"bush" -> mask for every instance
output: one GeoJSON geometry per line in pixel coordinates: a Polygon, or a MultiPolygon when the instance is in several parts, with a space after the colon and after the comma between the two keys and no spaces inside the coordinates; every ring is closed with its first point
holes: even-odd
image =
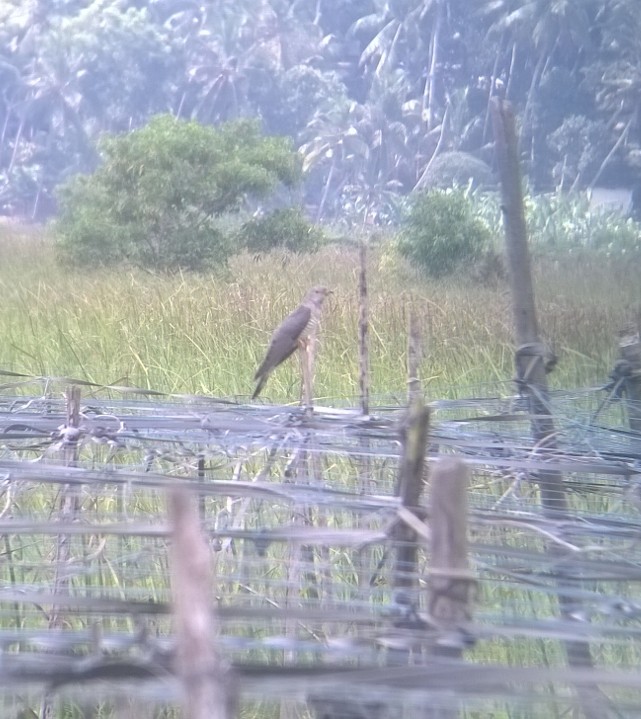
{"type": "MultiPolygon", "coordinates": [[[[571,252],[586,252],[610,257],[635,255],[641,254],[641,224],[633,219],[625,216],[617,209],[591,207],[586,193],[567,193],[557,192],[549,194],[526,195],[524,202],[530,248],[534,254],[551,256],[557,253],[565,255],[571,252]]],[[[472,193],[471,197],[476,215],[484,220],[489,227],[502,227],[501,199],[498,193],[472,193]]]]}
{"type": "Polygon", "coordinates": [[[481,160],[468,153],[457,151],[441,152],[430,164],[420,181],[421,188],[428,189],[443,189],[455,186],[466,186],[492,188],[496,183],[491,167],[481,160]]]}
{"type": "Polygon", "coordinates": [[[267,216],[253,219],[243,225],[240,231],[238,244],[243,245],[250,251],[256,253],[264,253],[276,248],[282,248],[294,252],[312,252],[318,249],[325,239],[322,230],[317,226],[310,224],[298,208],[289,208],[275,211],[267,216]]]}
{"type": "Polygon", "coordinates": [[[160,115],[143,128],[128,134],[106,139],[101,146],[103,163],[93,175],[73,177],[61,190],[60,217],[57,226],[58,249],[64,260],[80,265],[113,264],[126,263],[155,270],[202,269],[225,263],[234,248],[231,236],[219,221],[222,214],[237,213],[246,197],[266,197],[279,183],[292,184],[300,177],[300,162],[285,139],[260,136],[256,123],[238,120],[215,128],[160,115]]]}
{"type": "Polygon", "coordinates": [[[583,116],[569,115],[564,120],[561,125],[548,136],[547,143],[551,156],[555,158],[556,162],[552,170],[552,176],[559,188],[569,188],[581,179],[585,182],[595,176],[605,158],[604,146],[601,139],[608,136],[608,128],[605,122],[601,120],[594,121],[583,116]]]}
{"type": "Polygon", "coordinates": [[[627,218],[618,210],[606,207],[600,208],[591,207],[586,193],[576,194],[557,193],[550,195],[541,195],[527,199],[526,204],[528,224],[532,245],[535,249],[542,249],[564,253],[583,250],[608,256],[623,255],[641,251],[641,226],[631,218],[627,218]]]}
{"type": "Polygon", "coordinates": [[[470,266],[486,252],[491,244],[492,236],[488,226],[474,215],[471,202],[463,192],[458,191],[433,191],[418,196],[412,205],[408,216],[398,237],[398,250],[405,258],[425,271],[429,276],[438,277],[451,274],[463,266],[470,266]]]}

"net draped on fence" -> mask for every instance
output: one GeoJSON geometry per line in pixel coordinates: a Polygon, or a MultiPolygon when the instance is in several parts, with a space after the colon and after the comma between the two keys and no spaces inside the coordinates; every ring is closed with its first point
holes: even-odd
{"type": "MultiPolygon", "coordinates": [[[[367,417],[350,407],[316,407],[312,415],[299,408],[83,385],[77,427],[69,423],[65,380],[13,378],[0,388],[0,620],[2,706],[16,712],[41,694],[86,706],[136,700],[159,705],[175,703],[167,508],[167,489],[178,484],[194,493],[210,549],[220,634],[214,641],[232,666],[241,702],[307,703],[313,712],[321,699],[361,696],[366,716],[422,715],[425,707],[498,716],[560,716],[574,705],[576,686],[599,686],[617,717],[641,711],[641,479],[641,436],[626,429],[624,406],[605,392],[591,389],[552,393],[550,402],[557,428],[555,447],[533,446],[526,409],[507,384],[492,396],[430,402],[428,469],[443,455],[461,455],[470,467],[469,506],[470,560],[478,582],[473,619],[455,633],[438,630],[424,615],[430,551],[428,534],[422,541],[411,594],[396,592],[389,577],[395,550],[392,530],[400,507],[396,487],[405,409],[380,401],[367,417]],[[536,482],[537,471],[562,471],[572,511],[556,520],[541,512],[536,482]],[[568,666],[563,649],[566,641],[589,642],[595,667],[582,671],[568,666]],[[463,659],[432,656],[434,646],[461,646],[463,659]],[[559,590],[576,603],[576,611],[562,619],[558,609],[559,590]]],[[[429,512],[419,518],[429,530],[429,512]]]]}

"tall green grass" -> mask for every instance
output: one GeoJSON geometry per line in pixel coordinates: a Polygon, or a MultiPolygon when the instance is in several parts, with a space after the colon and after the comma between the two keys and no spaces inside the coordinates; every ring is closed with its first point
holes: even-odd
{"type": "MultiPolygon", "coordinates": [[[[54,249],[46,231],[0,233],[0,368],[28,374],[70,376],[103,384],[124,383],[173,392],[248,396],[253,388],[252,377],[273,329],[312,284],[324,283],[334,290],[324,314],[315,386],[316,395],[329,401],[353,401],[358,391],[357,316],[358,253],[354,249],[329,247],[315,255],[301,256],[275,253],[258,260],[246,255],[235,257],[227,270],[218,274],[159,276],[137,271],[79,271],[56,264],[54,249]]],[[[403,398],[406,391],[406,339],[410,311],[419,315],[424,345],[422,376],[428,397],[469,396],[475,387],[511,379],[513,349],[510,302],[506,283],[478,284],[465,275],[430,283],[405,265],[387,262],[383,249],[374,247],[369,256],[371,368],[374,395],[403,398]]],[[[617,329],[641,309],[641,292],[635,264],[589,255],[536,260],[535,279],[542,333],[561,358],[551,381],[555,387],[585,386],[605,381],[616,354],[617,329]]],[[[560,648],[546,642],[504,642],[496,639],[472,650],[474,658],[523,665],[555,664],[561,661],[560,648]]],[[[296,401],[299,393],[299,370],[295,359],[273,373],[264,394],[277,402],[296,401]]],[[[103,553],[99,585],[121,588],[117,561],[139,551],[135,538],[130,545],[115,543],[103,553]]],[[[168,574],[163,559],[151,570],[135,555],[149,576],[142,589],[154,599],[167,591],[168,574]]],[[[500,611],[511,601],[511,587],[486,583],[479,604],[500,611]]],[[[332,560],[344,579],[347,593],[354,584],[356,571],[347,552],[332,560]]],[[[84,498],[90,507],[117,505],[118,496],[100,488],[100,496],[84,498]]],[[[162,502],[141,502],[135,510],[153,516],[163,511],[162,502]]],[[[528,607],[528,616],[550,616],[556,609],[549,605],[528,607]]],[[[338,466],[326,475],[338,481],[353,470],[338,466]]],[[[29,498],[42,509],[55,501],[43,494],[29,498]]],[[[36,564],[48,560],[41,547],[30,548],[36,564]]],[[[624,653],[607,661],[635,664],[624,653]]],[[[229,582],[229,593],[238,592],[237,578],[229,582]]],[[[326,521],[341,526],[339,514],[326,521]]]]}
{"type": "MultiPolygon", "coordinates": [[[[358,392],[357,295],[358,258],[355,249],[328,247],[315,255],[300,256],[276,253],[259,259],[244,254],[233,259],[228,269],[217,274],[160,276],[133,270],[80,271],[56,264],[54,249],[45,231],[4,231],[0,237],[0,368],[37,375],[68,375],[102,384],[125,383],[172,392],[247,396],[253,389],[252,377],[273,329],[312,284],[326,284],[334,290],[324,313],[315,384],[316,397],[351,402],[358,392]]],[[[424,347],[422,375],[427,393],[433,397],[464,393],[473,385],[508,380],[512,377],[512,342],[510,302],[506,283],[481,284],[464,275],[429,283],[409,267],[384,261],[384,253],[374,248],[369,257],[371,369],[373,395],[404,397],[406,386],[406,342],[408,319],[411,309],[419,315],[424,347]]],[[[588,385],[604,381],[614,358],[617,330],[626,319],[639,313],[641,292],[634,263],[600,257],[573,257],[536,261],[535,278],[542,334],[561,358],[551,381],[556,386],[588,385]]],[[[278,402],[298,400],[300,372],[295,359],[273,373],[264,395],[278,402]]]]}

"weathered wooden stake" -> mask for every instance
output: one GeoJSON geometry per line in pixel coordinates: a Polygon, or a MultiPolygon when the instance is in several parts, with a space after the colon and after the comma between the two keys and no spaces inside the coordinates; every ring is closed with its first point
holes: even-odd
{"type": "Polygon", "coordinates": [[[178,487],[171,490],[169,497],[169,516],[172,527],[172,540],[170,550],[170,560],[176,644],[176,671],[182,683],[184,713],[185,719],[230,719],[235,696],[230,685],[230,672],[216,651],[214,617],[212,609],[213,587],[210,568],[210,554],[208,545],[200,530],[200,525],[197,501],[186,488],[178,487]]]}
{"type": "MultiPolygon", "coordinates": [[[[517,346],[516,355],[517,382],[522,395],[528,400],[533,438],[538,445],[553,449],[555,445],[555,428],[549,407],[549,395],[546,374],[546,351],[539,338],[526,227],[515,118],[513,110],[509,103],[494,97],[491,108],[496,152],[501,187],[502,205],[506,238],[506,249],[517,346]]],[[[544,514],[553,519],[560,519],[568,512],[568,506],[561,472],[554,470],[539,470],[537,476],[544,514]]],[[[603,718],[605,699],[596,686],[577,688],[577,698],[583,714],[591,719],[603,718]]],[[[574,668],[593,668],[593,663],[589,642],[566,640],[564,644],[569,665],[574,668]]],[[[565,592],[565,580],[561,573],[558,578],[558,597],[561,616],[568,621],[572,621],[577,607],[576,599],[565,592]]],[[[554,543],[548,548],[551,554],[564,558],[563,551],[554,543]]]]}
{"type": "MultiPolygon", "coordinates": [[[[546,373],[546,351],[539,337],[525,218],[521,175],[514,113],[509,104],[495,98],[492,104],[492,115],[496,150],[501,188],[502,204],[506,239],[506,250],[517,348],[515,360],[518,384],[521,392],[528,400],[534,441],[538,444],[547,447],[553,447],[555,429],[548,402],[549,397],[546,373]]],[[[544,511],[554,514],[567,511],[567,503],[561,473],[552,469],[538,472],[538,479],[544,511]]]]}
{"type": "Polygon", "coordinates": [[[369,369],[368,346],[368,297],[367,274],[367,247],[365,239],[361,239],[359,247],[359,259],[360,263],[359,280],[359,319],[358,323],[359,343],[359,384],[361,407],[363,415],[369,415],[369,369]]]}
{"type": "Polygon", "coordinates": [[[413,305],[410,305],[409,316],[408,343],[408,357],[407,361],[408,381],[408,406],[412,406],[415,401],[421,394],[421,382],[419,376],[419,368],[422,357],[422,352],[421,339],[418,318],[413,305]]]}
{"type": "MultiPolygon", "coordinates": [[[[61,429],[60,440],[61,452],[65,466],[73,467],[77,465],[80,417],[81,391],[79,386],[72,385],[65,390],[66,414],[66,425],[61,429]]],[[[69,593],[70,578],[69,574],[61,570],[68,563],[71,555],[70,538],[67,534],[61,534],[56,537],[55,554],[55,571],[52,594],[63,596],[69,593]]],[[[66,483],[61,489],[59,501],[58,519],[62,526],[73,522],[80,506],[78,487],[66,483]]],[[[53,696],[47,691],[43,696],[39,710],[40,719],[48,719],[53,713],[53,696]]],[[[57,605],[52,605],[48,623],[50,629],[58,629],[62,627],[64,620],[57,605]]]]}
{"type": "MultiPolygon", "coordinates": [[[[402,507],[414,512],[419,506],[423,485],[423,474],[429,426],[429,409],[425,407],[419,395],[410,407],[406,425],[404,429],[403,450],[397,486],[397,491],[402,507]]],[[[413,588],[415,584],[418,543],[416,532],[404,522],[400,522],[395,529],[394,538],[397,543],[396,559],[392,579],[392,585],[395,590],[413,588]]]]}
{"type": "MultiPolygon", "coordinates": [[[[367,273],[367,240],[364,236],[360,238],[359,249],[359,311],[358,326],[359,388],[361,412],[366,418],[369,414],[370,381],[369,366],[369,307],[367,273]]],[[[363,602],[369,595],[369,578],[371,571],[372,548],[368,546],[355,549],[352,561],[358,577],[358,599],[363,602]]],[[[372,479],[372,466],[370,461],[369,440],[364,436],[359,441],[362,448],[358,472],[359,492],[366,493],[372,479]]],[[[358,513],[355,519],[355,526],[359,529],[363,528],[364,517],[358,513]]]]}
{"type": "MultiPolygon", "coordinates": [[[[205,523],[207,517],[206,502],[207,497],[206,493],[199,494],[198,506],[201,525],[205,523]]],[[[199,482],[204,482],[205,476],[205,461],[204,457],[199,457],[197,463],[197,474],[199,482]]]]}
{"type": "Polygon", "coordinates": [[[461,627],[470,622],[476,582],[470,570],[468,560],[468,516],[467,495],[469,472],[465,463],[457,457],[444,457],[438,461],[431,471],[429,483],[430,493],[429,512],[430,546],[429,593],[428,608],[430,619],[441,630],[443,639],[437,642],[433,649],[434,654],[459,658],[466,647],[461,627]]]}
{"type": "MultiPolygon", "coordinates": [[[[65,465],[71,467],[76,466],[78,455],[78,442],[80,438],[80,413],[81,391],[79,386],[69,386],[65,392],[66,410],[66,423],[61,432],[60,439],[61,451],[65,465]]],[[[63,534],[56,536],[55,574],[53,589],[54,594],[67,594],[70,580],[68,573],[61,571],[69,560],[70,554],[70,536],[63,534]]],[[[79,488],[73,485],[65,484],[60,491],[58,519],[62,525],[73,522],[76,514],[80,510],[79,488]]],[[[59,616],[57,607],[52,607],[49,623],[50,628],[59,627],[63,619],[59,616]]]]}

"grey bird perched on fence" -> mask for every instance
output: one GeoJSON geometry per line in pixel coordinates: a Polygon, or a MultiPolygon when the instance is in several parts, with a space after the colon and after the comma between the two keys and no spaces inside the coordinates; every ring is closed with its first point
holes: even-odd
{"type": "Polygon", "coordinates": [[[319,321],[323,302],[331,291],[322,286],[315,286],[305,296],[301,304],[286,317],[273,333],[264,359],[257,371],[254,378],[258,383],[252,396],[253,400],[259,395],[272,371],[294,353],[297,348],[306,349],[310,335],[319,321]]]}

